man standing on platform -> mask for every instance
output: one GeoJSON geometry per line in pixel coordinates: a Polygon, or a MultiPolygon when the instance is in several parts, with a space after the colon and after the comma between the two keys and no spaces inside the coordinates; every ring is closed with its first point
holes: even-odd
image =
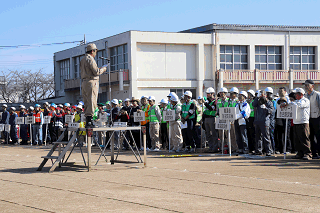
{"type": "Polygon", "coordinates": [[[85,108],[86,124],[86,128],[91,128],[95,125],[93,125],[93,120],[92,120],[94,113],[94,111],[97,107],[97,101],[99,85],[99,75],[100,75],[105,72],[107,68],[106,67],[98,68],[95,59],[94,59],[96,55],[98,50],[95,44],[93,42],[92,44],[88,44],[86,50],[86,54],[83,58],[80,63],[81,76],[82,80],[82,92],[83,100],[85,108]]]}

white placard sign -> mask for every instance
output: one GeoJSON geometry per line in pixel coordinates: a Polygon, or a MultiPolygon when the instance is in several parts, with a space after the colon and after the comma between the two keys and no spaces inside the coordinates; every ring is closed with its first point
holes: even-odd
{"type": "Polygon", "coordinates": [[[73,117],[75,116],[71,115],[65,115],[65,123],[69,123],[67,124],[73,123],[73,117]]]}
{"type": "Polygon", "coordinates": [[[25,124],[34,124],[35,122],[35,117],[33,116],[28,116],[30,117],[26,117],[25,120],[25,124]]]}
{"type": "Polygon", "coordinates": [[[223,108],[219,108],[219,118],[223,120],[225,120],[234,121],[236,117],[236,107],[221,107],[223,108]]]}
{"type": "Polygon", "coordinates": [[[173,110],[165,110],[167,111],[163,111],[163,121],[175,121],[175,111],[173,110]]]}
{"type": "Polygon", "coordinates": [[[138,122],[145,121],[145,112],[143,111],[139,112],[134,112],[134,122],[138,122]]]}
{"type": "Polygon", "coordinates": [[[80,123],[71,123],[70,122],[69,127],[76,128],[80,128],[80,123]]]}
{"type": "Polygon", "coordinates": [[[112,124],[116,127],[126,127],[127,126],[127,122],[115,122],[112,124]]]}
{"type": "Polygon", "coordinates": [[[84,114],[81,114],[81,122],[86,122],[86,118],[84,114]]]}
{"type": "Polygon", "coordinates": [[[105,113],[106,114],[101,114],[100,117],[100,122],[107,122],[108,120],[107,114],[105,113]]]}
{"type": "Polygon", "coordinates": [[[219,119],[218,117],[216,118],[215,129],[225,130],[229,130],[230,128],[230,120],[219,119]]]}
{"type": "Polygon", "coordinates": [[[286,107],[281,108],[280,105],[277,105],[277,118],[288,119],[295,119],[297,115],[297,106],[292,104],[290,104],[286,107]]]}
{"type": "Polygon", "coordinates": [[[44,122],[42,123],[46,124],[49,124],[51,120],[51,116],[44,116],[44,122]]]}
{"type": "Polygon", "coordinates": [[[10,132],[10,129],[11,125],[9,124],[5,124],[5,130],[6,132],[10,132]]]}
{"type": "Polygon", "coordinates": [[[4,131],[4,124],[0,124],[0,131],[4,131]]]}
{"type": "Polygon", "coordinates": [[[20,125],[24,124],[24,117],[16,117],[16,121],[15,119],[16,123],[16,124],[20,125]]]}

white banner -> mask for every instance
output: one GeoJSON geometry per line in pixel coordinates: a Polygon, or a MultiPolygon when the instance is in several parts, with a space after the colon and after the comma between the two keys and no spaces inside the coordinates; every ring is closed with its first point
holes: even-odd
{"type": "Polygon", "coordinates": [[[219,108],[219,118],[223,120],[227,120],[234,121],[236,118],[236,107],[221,107],[223,108],[219,108]]]}
{"type": "Polygon", "coordinates": [[[295,119],[297,116],[297,106],[292,104],[290,104],[286,107],[281,108],[280,105],[277,105],[277,118],[288,119],[295,119]]]}
{"type": "Polygon", "coordinates": [[[219,119],[218,117],[216,118],[215,129],[225,130],[229,130],[230,128],[230,120],[219,119]]]}
{"type": "Polygon", "coordinates": [[[116,127],[126,127],[127,126],[127,122],[115,122],[112,124],[116,127]]]}
{"type": "Polygon", "coordinates": [[[65,115],[65,123],[69,123],[67,124],[73,123],[73,120],[74,116],[72,115],[65,115]]]}
{"type": "Polygon", "coordinates": [[[28,116],[30,117],[26,117],[25,120],[25,124],[34,124],[35,122],[35,117],[33,116],[28,116]]]}
{"type": "Polygon", "coordinates": [[[7,132],[10,132],[11,125],[9,124],[5,124],[5,128],[3,129],[7,132]]]}
{"type": "Polygon", "coordinates": [[[20,125],[24,124],[24,117],[16,117],[16,124],[20,125]]]}
{"type": "Polygon", "coordinates": [[[173,110],[165,110],[167,111],[163,111],[163,121],[175,121],[175,111],[173,110]]]}
{"type": "Polygon", "coordinates": [[[44,122],[42,123],[46,124],[49,124],[51,120],[51,116],[44,116],[44,122]]]}
{"type": "Polygon", "coordinates": [[[134,122],[138,122],[145,121],[145,112],[143,111],[139,112],[134,112],[134,122]]]}

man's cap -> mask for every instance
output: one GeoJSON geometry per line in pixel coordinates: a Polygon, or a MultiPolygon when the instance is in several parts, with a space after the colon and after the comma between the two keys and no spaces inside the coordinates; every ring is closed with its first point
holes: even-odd
{"type": "Polygon", "coordinates": [[[314,85],[314,81],[313,81],[309,79],[307,80],[302,84],[306,85],[304,84],[310,84],[314,85]]]}
{"type": "Polygon", "coordinates": [[[91,43],[87,45],[86,50],[87,52],[93,50],[97,50],[97,48],[95,44],[93,43],[91,43]]]}
{"type": "Polygon", "coordinates": [[[139,99],[136,99],[135,97],[131,97],[133,98],[129,101],[132,102],[136,102],[134,101],[139,102],[139,99]]]}

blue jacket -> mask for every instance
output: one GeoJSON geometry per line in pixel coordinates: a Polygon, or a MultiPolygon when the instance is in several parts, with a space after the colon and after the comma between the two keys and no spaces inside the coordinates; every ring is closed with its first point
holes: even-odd
{"type": "Polygon", "coordinates": [[[259,98],[255,98],[252,104],[252,106],[256,108],[254,119],[254,123],[257,124],[262,124],[262,123],[266,125],[266,126],[270,126],[270,116],[272,115],[274,108],[273,110],[273,106],[272,102],[267,99],[267,103],[266,103],[264,108],[260,107],[263,105],[259,105],[259,98]]]}
{"type": "Polygon", "coordinates": [[[10,114],[9,119],[9,124],[11,125],[15,125],[16,123],[15,119],[16,121],[16,117],[18,117],[17,113],[13,112],[14,113],[10,114]]]}
{"type": "Polygon", "coordinates": [[[3,112],[2,115],[1,123],[4,124],[9,124],[9,113],[7,110],[3,112]]]}

